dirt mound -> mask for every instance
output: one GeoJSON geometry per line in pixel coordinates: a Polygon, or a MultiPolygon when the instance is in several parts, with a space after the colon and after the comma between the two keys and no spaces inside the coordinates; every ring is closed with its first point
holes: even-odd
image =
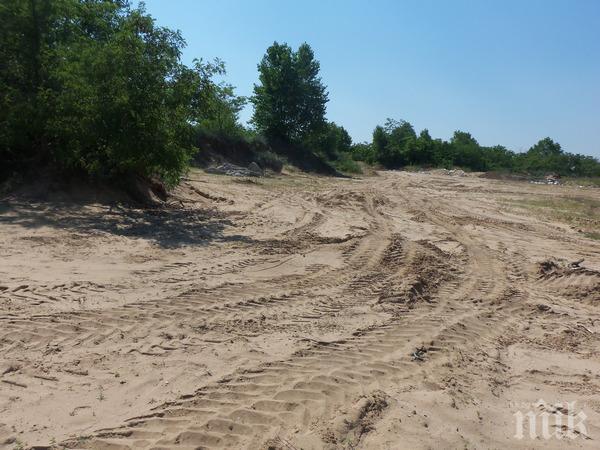
{"type": "Polygon", "coordinates": [[[594,304],[600,303],[600,272],[582,266],[583,260],[579,260],[571,262],[563,259],[548,259],[537,264],[539,278],[543,286],[555,293],[559,292],[562,296],[594,304]]]}
{"type": "Polygon", "coordinates": [[[575,273],[582,274],[584,273],[590,275],[600,275],[600,272],[589,269],[582,266],[584,259],[573,261],[570,262],[564,259],[549,259],[538,263],[538,274],[543,278],[567,276],[575,273]]]}
{"type": "MultiPolygon", "coordinates": [[[[412,307],[418,302],[431,302],[434,294],[441,285],[456,275],[456,263],[451,256],[441,251],[438,247],[427,241],[407,244],[413,247],[408,260],[404,262],[405,268],[400,279],[394,279],[381,289],[378,302],[386,304],[400,304],[412,307]]],[[[389,252],[384,255],[383,261],[385,265],[397,263],[396,256],[400,243],[398,239],[395,244],[389,248],[389,252]]]]}
{"type": "Polygon", "coordinates": [[[314,152],[310,149],[273,139],[269,142],[263,139],[251,139],[201,134],[197,139],[198,152],[194,157],[194,164],[198,167],[205,168],[211,166],[216,166],[227,163],[245,167],[254,162],[264,169],[269,169],[277,173],[282,172],[284,161],[306,172],[342,177],[346,177],[339,172],[323,157],[314,152]]]}

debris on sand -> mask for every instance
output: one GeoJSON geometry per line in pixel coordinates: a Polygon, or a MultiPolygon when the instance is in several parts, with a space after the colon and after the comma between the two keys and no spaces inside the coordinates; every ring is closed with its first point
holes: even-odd
{"type": "Polygon", "coordinates": [[[537,309],[541,312],[549,312],[553,309],[551,307],[545,304],[541,304],[541,303],[537,305],[537,309]]]}
{"type": "Polygon", "coordinates": [[[538,279],[541,281],[552,280],[553,293],[558,293],[567,298],[572,298],[596,304],[600,303],[600,271],[582,265],[584,259],[580,259],[570,262],[564,259],[550,259],[538,263],[538,279]]]}
{"type": "Polygon", "coordinates": [[[349,408],[337,417],[327,435],[328,439],[331,444],[337,444],[336,448],[358,448],[365,435],[376,429],[376,425],[380,419],[381,415],[389,405],[389,399],[385,392],[377,390],[360,398],[349,408]]]}
{"type": "Polygon", "coordinates": [[[580,268],[580,264],[585,260],[582,258],[578,260],[570,263],[570,267],[575,269],[576,268],[580,268]]]}
{"type": "Polygon", "coordinates": [[[421,346],[414,351],[411,356],[413,361],[417,361],[421,362],[425,361],[424,356],[427,352],[427,348],[423,346],[421,346]]]}
{"type": "Polygon", "coordinates": [[[466,174],[463,170],[459,169],[453,169],[447,170],[449,169],[443,169],[443,172],[445,175],[462,177],[466,176],[466,174]]]}
{"type": "Polygon", "coordinates": [[[590,272],[594,272],[581,266],[585,259],[582,258],[575,261],[569,262],[563,259],[550,259],[543,261],[538,264],[538,272],[541,277],[558,276],[565,275],[575,271],[590,272]]]}
{"type": "Polygon", "coordinates": [[[546,175],[543,179],[531,180],[530,183],[533,184],[559,185],[561,184],[561,176],[555,173],[551,173],[546,175]]]}
{"type": "Polygon", "coordinates": [[[423,173],[429,173],[442,175],[463,177],[467,176],[467,174],[464,170],[460,169],[449,169],[443,168],[441,169],[434,169],[423,173]]]}
{"type": "Polygon", "coordinates": [[[547,260],[540,262],[538,265],[538,273],[542,276],[546,276],[554,273],[560,269],[560,265],[558,261],[552,260],[547,260]]]}
{"type": "Polygon", "coordinates": [[[229,163],[225,163],[215,167],[209,167],[205,169],[206,173],[225,175],[239,177],[260,177],[264,175],[263,170],[259,167],[257,163],[252,162],[246,167],[239,166],[229,163]]]}

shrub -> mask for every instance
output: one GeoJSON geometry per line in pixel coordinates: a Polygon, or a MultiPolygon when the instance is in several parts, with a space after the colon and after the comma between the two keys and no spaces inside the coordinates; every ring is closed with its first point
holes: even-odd
{"type": "Polygon", "coordinates": [[[279,174],[282,170],[284,165],[284,159],[270,150],[265,150],[257,152],[255,157],[255,161],[261,168],[265,169],[269,169],[279,174]]]}
{"type": "Polygon", "coordinates": [[[340,158],[333,163],[335,168],[341,172],[349,173],[358,174],[362,173],[362,170],[359,164],[354,160],[347,154],[343,154],[340,158]]]}

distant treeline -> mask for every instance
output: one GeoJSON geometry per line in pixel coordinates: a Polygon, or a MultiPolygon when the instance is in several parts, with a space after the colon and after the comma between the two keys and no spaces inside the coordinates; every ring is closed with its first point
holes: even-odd
{"type": "Polygon", "coordinates": [[[382,165],[387,168],[399,168],[407,166],[443,167],[447,168],[460,167],[476,171],[500,171],[524,173],[535,175],[552,172],[562,175],[583,176],[600,176],[600,163],[594,157],[564,152],[559,144],[547,137],[541,140],[524,153],[516,153],[500,145],[490,147],[482,146],[468,132],[456,131],[450,141],[432,138],[426,128],[417,135],[412,125],[408,122],[388,119],[384,126],[376,126],[371,143],[353,144],[351,151],[354,159],[382,165]]]}
{"type": "Polygon", "coordinates": [[[467,133],[457,132],[449,142],[431,138],[425,129],[418,137],[410,123],[390,121],[374,130],[373,143],[353,144],[346,129],[326,119],[327,90],[319,75],[320,67],[310,46],[305,43],[295,50],[285,44],[273,43],[258,64],[258,81],[250,98],[238,96],[231,85],[219,80],[226,74],[224,64],[219,60],[208,62],[198,58],[190,68],[180,61],[185,42],[180,33],[158,25],[143,7],[132,7],[127,0],[2,0],[0,8],[0,179],[16,174],[49,168],[59,174],[82,174],[88,177],[120,182],[135,177],[159,177],[168,184],[175,184],[188,168],[191,161],[208,144],[244,150],[264,166],[279,168],[286,159],[302,167],[331,173],[328,168],[349,172],[360,171],[356,159],[394,169],[410,165],[435,166],[459,166],[475,170],[505,170],[531,172],[551,171],[576,175],[600,175],[600,165],[594,158],[563,153],[559,145],[548,139],[543,140],[525,154],[516,154],[502,147],[482,147],[467,133]],[[238,114],[249,101],[255,107],[250,126],[240,125],[238,114]]]}

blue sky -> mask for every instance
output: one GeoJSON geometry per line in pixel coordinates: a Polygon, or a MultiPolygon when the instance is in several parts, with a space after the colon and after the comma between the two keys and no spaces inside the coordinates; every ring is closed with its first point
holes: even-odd
{"type": "MultiPolygon", "coordinates": [[[[560,142],[565,150],[600,157],[600,0],[537,0],[355,1],[193,0],[146,0],[146,7],[159,24],[180,30],[189,45],[184,51],[184,61],[189,63],[194,58],[221,58],[227,65],[227,81],[236,86],[240,95],[250,95],[258,76],[256,67],[267,47],[275,41],[286,42],[295,48],[305,40],[311,45],[321,63],[322,78],[329,90],[328,118],[345,127],[356,141],[370,140],[373,128],[389,117],[410,121],[417,130],[428,128],[432,136],[447,139],[458,129],[471,132],[482,145],[502,144],[516,151],[525,150],[542,137],[549,136],[560,142]]],[[[248,119],[252,111],[248,108],[241,118],[248,119]]]]}

